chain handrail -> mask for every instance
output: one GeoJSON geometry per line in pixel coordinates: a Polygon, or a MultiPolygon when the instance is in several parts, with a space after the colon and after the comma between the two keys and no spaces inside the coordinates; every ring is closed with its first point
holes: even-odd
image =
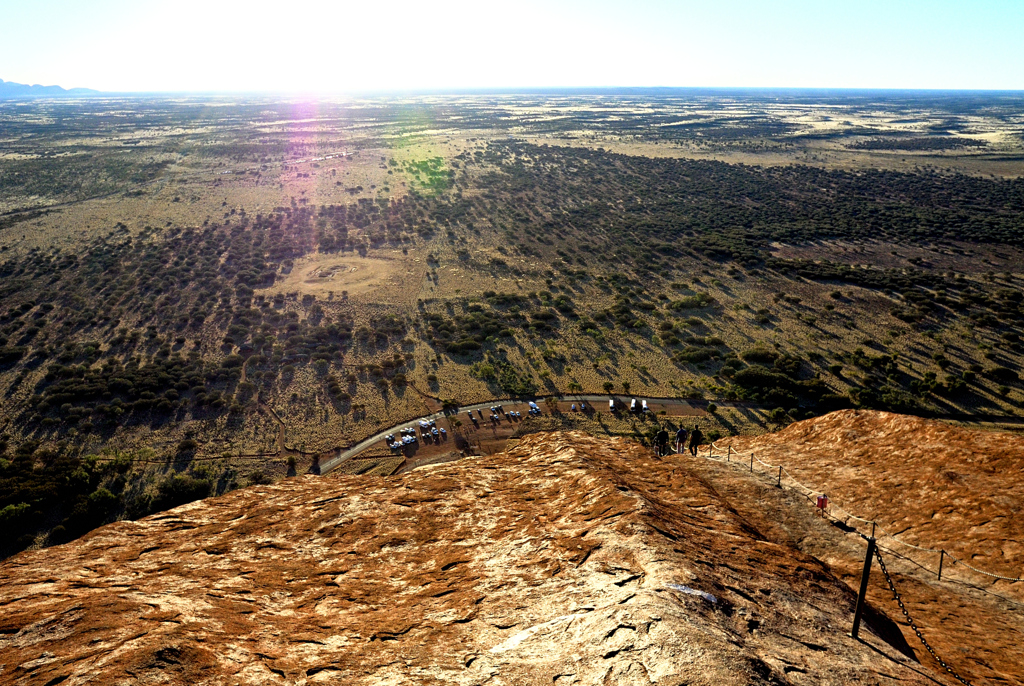
{"type": "Polygon", "coordinates": [[[862,522],[866,524],[870,524],[875,525],[876,523],[872,520],[866,519],[853,514],[834,504],[829,507],[840,512],[844,514],[847,518],[851,518],[862,522]]]}
{"type": "MultiPolygon", "coordinates": [[[[920,551],[934,553],[942,553],[956,564],[966,567],[975,572],[995,579],[1007,581],[1012,583],[1024,581],[1024,578],[1017,578],[1000,575],[979,569],[956,557],[947,551],[914,545],[897,538],[895,534],[886,533],[878,527],[875,521],[863,518],[853,514],[834,504],[830,504],[830,509],[841,513],[848,518],[872,525],[873,531],[877,528],[879,537],[886,537],[900,544],[920,551]]],[[[773,465],[763,461],[751,450],[749,456],[762,465],[770,469],[776,469],[781,467],[782,471],[797,485],[811,493],[824,493],[820,490],[812,488],[800,482],[782,465],[773,465]]],[[[722,449],[713,442],[709,446],[708,458],[712,458],[711,451],[712,447],[722,449]]],[[[737,458],[745,454],[738,451],[733,453],[737,458]]]]}
{"type": "MultiPolygon", "coordinates": [[[[968,686],[973,686],[969,681],[960,675],[938,655],[925,638],[909,613],[886,567],[877,545],[873,551],[891,592],[907,622],[928,652],[945,671],[959,682],[968,686]]],[[[879,531],[881,537],[888,538],[895,542],[913,549],[926,552],[941,553],[954,563],[968,568],[977,573],[997,579],[1013,582],[1024,581],[1024,579],[997,575],[977,568],[958,558],[946,551],[914,545],[897,538],[896,535],[879,531]]],[[[752,450],[749,454],[750,458],[769,468],[780,468],[780,482],[782,473],[786,474],[792,482],[801,488],[812,493],[820,493],[821,491],[811,488],[800,482],[782,465],[772,465],[760,460],[752,450]]],[[[846,511],[836,505],[832,505],[832,509],[842,513],[850,518],[872,525],[872,537],[877,526],[873,520],[864,519],[846,511]]],[[[708,458],[712,457],[712,448],[722,449],[712,442],[709,447],[708,458]]],[[[735,456],[740,457],[744,453],[736,452],[735,456]]],[[[893,551],[893,555],[899,555],[893,551]]]]}
{"type": "Polygon", "coordinates": [[[924,637],[906,608],[901,595],[897,590],[877,547],[875,547],[875,556],[891,592],[908,623],[925,648],[944,670],[958,681],[967,686],[972,686],[968,680],[961,676],[938,655],[924,637]]]}
{"type": "MultiPolygon", "coordinates": [[[[909,543],[897,538],[895,534],[884,533],[878,538],[886,537],[904,546],[924,552],[939,553],[943,552],[942,550],[919,546],[909,543]]],[[[945,555],[949,555],[948,551],[945,555]]]]}
{"type": "Polygon", "coordinates": [[[984,571],[977,568],[956,557],[947,551],[945,555],[951,559],[955,564],[959,564],[968,568],[978,573],[994,578],[1011,582],[1017,582],[1024,581],[1024,578],[1007,577],[984,571]]]}

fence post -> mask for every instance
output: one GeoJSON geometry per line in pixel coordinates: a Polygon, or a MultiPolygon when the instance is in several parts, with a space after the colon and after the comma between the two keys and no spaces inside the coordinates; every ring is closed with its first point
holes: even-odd
{"type": "Polygon", "coordinates": [[[751,453],[750,462],[750,470],[751,474],[753,471],[753,467],[754,455],[755,454],[751,453]]]}
{"type": "Polygon", "coordinates": [[[940,552],[940,560],[938,568],[938,580],[941,580],[945,553],[944,548],[940,552]]]}
{"type": "Polygon", "coordinates": [[[876,543],[875,537],[868,538],[868,545],[862,575],[859,593],[856,604],[852,629],[850,634],[852,638],[857,639],[859,634],[860,623],[867,590],[870,571],[876,543]]]}
{"type": "Polygon", "coordinates": [[[783,468],[781,464],[779,467],[777,486],[781,488],[781,479],[783,468]]]}
{"type": "Polygon", "coordinates": [[[731,461],[731,443],[727,448],[727,462],[731,461]]]}

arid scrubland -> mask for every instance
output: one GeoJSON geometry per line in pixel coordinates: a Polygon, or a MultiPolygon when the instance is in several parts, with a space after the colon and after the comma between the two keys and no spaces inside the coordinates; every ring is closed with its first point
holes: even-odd
{"type": "Polygon", "coordinates": [[[848,406],[981,419],[1021,415],[1022,239],[1024,235],[1024,103],[1007,96],[838,96],[780,102],[751,93],[709,97],[478,97],[310,103],[263,100],[101,100],[0,103],[0,387],[4,481],[0,517],[13,536],[5,551],[66,538],[116,517],[133,516],[311,466],[310,454],[329,451],[450,403],[612,391],[754,407],[775,426],[848,406]]]}

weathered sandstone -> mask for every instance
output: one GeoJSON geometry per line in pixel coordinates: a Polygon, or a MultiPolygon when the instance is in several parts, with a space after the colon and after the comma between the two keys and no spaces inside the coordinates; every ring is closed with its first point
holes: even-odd
{"type": "Polygon", "coordinates": [[[432,467],[393,477],[300,477],[191,504],[138,521],[114,523],[68,545],[20,554],[0,564],[0,682],[15,684],[440,684],[757,684],[937,683],[937,671],[915,661],[895,624],[872,610],[860,643],[847,636],[855,595],[821,562],[782,540],[770,540],[704,478],[702,460],[655,457],[633,442],[572,433],[530,435],[507,453],[432,467]]]}

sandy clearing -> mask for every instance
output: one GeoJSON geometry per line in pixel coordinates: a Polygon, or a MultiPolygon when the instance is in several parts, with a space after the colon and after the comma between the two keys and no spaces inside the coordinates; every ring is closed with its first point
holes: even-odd
{"type": "Polygon", "coordinates": [[[345,290],[349,296],[368,293],[389,285],[399,285],[408,281],[413,264],[411,260],[334,254],[330,255],[311,255],[296,261],[291,271],[277,280],[273,286],[256,291],[263,294],[292,293],[308,294],[327,299],[332,293],[339,298],[345,290]]]}

